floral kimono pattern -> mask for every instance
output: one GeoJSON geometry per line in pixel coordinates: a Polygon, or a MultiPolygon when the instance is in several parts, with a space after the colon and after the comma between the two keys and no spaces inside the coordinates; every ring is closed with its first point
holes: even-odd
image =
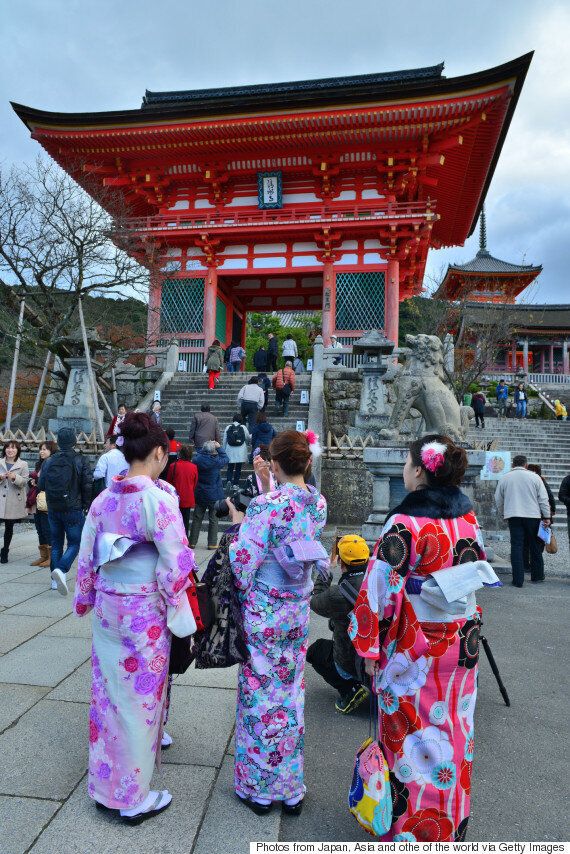
{"type": "Polygon", "coordinates": [[[89,761],[88,790],[90,797],[112,809],[130,809],[142,802],[148,794],[155,761],[160,760],[160,741],[166,712],[168,671],[171,636],[166,624],[167,604],[177,607],[182,593],[192,582],[188,576],[195,566],[193,553],[188,546],[175,492],[169,484],[140,476],[133,478],[118,477],[94,500],[84,525],[79,556],[74,608],[79,617],[93,609],[92,688],[89,722],[89,761]],[[99,574],[96,557],[98,545],[106,534],[121,535],[138,544],[121,559],[117,582],[113,580],[113,571],[99,574]],[[146,561],[146,572],[140,571],[146,561]]]}
{"type": "Polygon", "coordinates": [[[243,797],[258,797],[275,801],[291,799],[304,795],[304,670],[307,647],[310,595],[313,582],[298,591],[270,587],[259,579],[257,572],[272,549],[303,539],[318,539],[326,521],[326,501],[312,486],[307,491],[289,483],[251,501],[237,540],[230,546],[230,559],[242,606],[243,623],[250,659],[239,668],[235,744],[235,791],[243,797]]]}
{"type": "MultiPolygon", "coordinates": [[[[379,717],[379,739],[389,766],[393,805],[393,826],[381,840],[410,841],[462,841],[465,837],[469,814],[474,738],[473,721],[477,690],[479,624],[476,612],[463,619],[440,622],[418,622],[412,602],[424,578],[443,569],[486,558],[476,518],[470,509],[458,517],[440,518],[397,512],[388,519],[371,561],[352,615],[349,633],[360,656],[378,660],[373,686],[378,697],[379,717]]],[[[414,510],[414,492],[399,508],[414,510]]],[[[460,509],[471,506],[458,489],[460,509]]],[[[350,794],[358,800],[358,791],[350,794]]]]}

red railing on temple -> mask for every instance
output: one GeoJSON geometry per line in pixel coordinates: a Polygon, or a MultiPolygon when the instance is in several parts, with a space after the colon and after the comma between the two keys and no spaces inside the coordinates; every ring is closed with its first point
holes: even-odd
{"type": "Polygon", "coordinates": [[[281,209],[210,209],[173,211],[149,217],[131,218],[127,220],[127,227],[137,232],[152,232],[180,230],[225,229],[274,226],[319,225],[330,223],[337,225],[347,222],[353,227],[357,223],[365,224],[371,220],[377,221],[398,222],[409,220],[413,222],[436,220],[437,216],[428,202],[379,202],[369,203],[348,203],[340,202],[329,205],[308,203],[296,206],[287,206],[281,209]]]}

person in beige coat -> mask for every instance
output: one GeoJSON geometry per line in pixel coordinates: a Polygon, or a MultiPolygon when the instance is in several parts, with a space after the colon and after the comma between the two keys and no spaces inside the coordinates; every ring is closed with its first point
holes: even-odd
{"type": "Polygon", "coordinates": [[[21,448],[19,443],[15,441],[9,441],[4,443],[0,460],[0,520],[4,522],[4,539],[3,546],[0,552],[0,563],[7,564],[10,544],[12,539],[15,522],[26,518],[27,514],[26,507],[27,484],[29,477],[28,463],[20,459],[21,448]]]}

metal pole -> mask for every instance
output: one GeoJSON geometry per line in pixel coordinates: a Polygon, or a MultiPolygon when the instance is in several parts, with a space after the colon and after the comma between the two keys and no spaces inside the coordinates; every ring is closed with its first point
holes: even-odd
{"type": "Polygon", "coordinates": [[[28,427],[28,432],[32,431],[34,427],[40,401],[47,375],[47,374],[52,353],[48,351],[35,399],[28,427]]]}
{"type": "Polygon", "coordinates": [[[18,329],[15,342],[15,347],[11,378],[8,399],[7,410],[5,424],[5,430],[9,430],[11,426],[11,422],[16,381],[22,330],[25,306],[25,300],[22,296],[20,299],[20,311],[18,325],[18,329]]]}
{"type": "Polygon", "coordinates": [[[113,406],[116,414],[118,410],[118,403],[117,390],[115,369],[113,366],[111,369],[112,391],[111,389],[113,406]]]}
{"type": "Polygon", "coordinates": [[[78,310],[87,366],[90,389],[95,412],[97,428],[101,442],[104,443],[104,434],[101,414],[98,403],[96,384],[92,366],[82,306],[82,299],[83,295],[80,293],[78,301],[78,310]]]}

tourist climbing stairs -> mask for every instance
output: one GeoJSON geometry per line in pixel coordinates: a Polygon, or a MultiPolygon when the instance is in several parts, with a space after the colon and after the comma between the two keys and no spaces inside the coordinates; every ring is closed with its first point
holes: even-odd
{"type": "MultiPolygon", "coordinates": [[[[200,411],[201,404],[209,404],[212,412],[219,420],[221,436],[226,426],[231,422],[233,414],[240,409],[237,400],[239,390],[255,373],[242,373],[232,374],[224,372],[220,376],[218,385],[211,392],[208,388],[208,378],[207,374],[185,373],[177,373],[163,391],[161,397],[163,426],[174,428],[177,440],[183,443],[188,441],[189,429],[193,414],[200,411]]],[[[269,389],[269,401],[266,413],[268,420],[278,433],[288,429],[295,429],[299,421],[307,427],[309,405],[300,403],[301,392],[306,391],[309,397],[311,377],[309,373],[297,375],[295,389],[290,398],[288,416],[283,418],[280,407],[276,409],[274,389],[269,389]]],[[[253,471],[252,466],[248,463],[243,466],[241,482],[253,471]]],[[[224,530],[225,524],[221,523],[219,529],[224,530]]],[[[204,520],[203,530],[208,526],[204,520]]]]}
{"type": "Polygon", "coordinates": [[[513,418],[501,419],[485,417],[485,429],[476,429],[472,424],[468,437],[472,447],[490,447],[490,449],[510,451],[512,455],[521,454],[525,455],[530,463],[539,463],[542,467],[542,472],[552,491],[556,500],[555,527],[566,526],[566,508],[558,499],[558,493],[562,479],[570,472],[570,422],[563,422],[552,420],[519,419],[513,418]]]}

